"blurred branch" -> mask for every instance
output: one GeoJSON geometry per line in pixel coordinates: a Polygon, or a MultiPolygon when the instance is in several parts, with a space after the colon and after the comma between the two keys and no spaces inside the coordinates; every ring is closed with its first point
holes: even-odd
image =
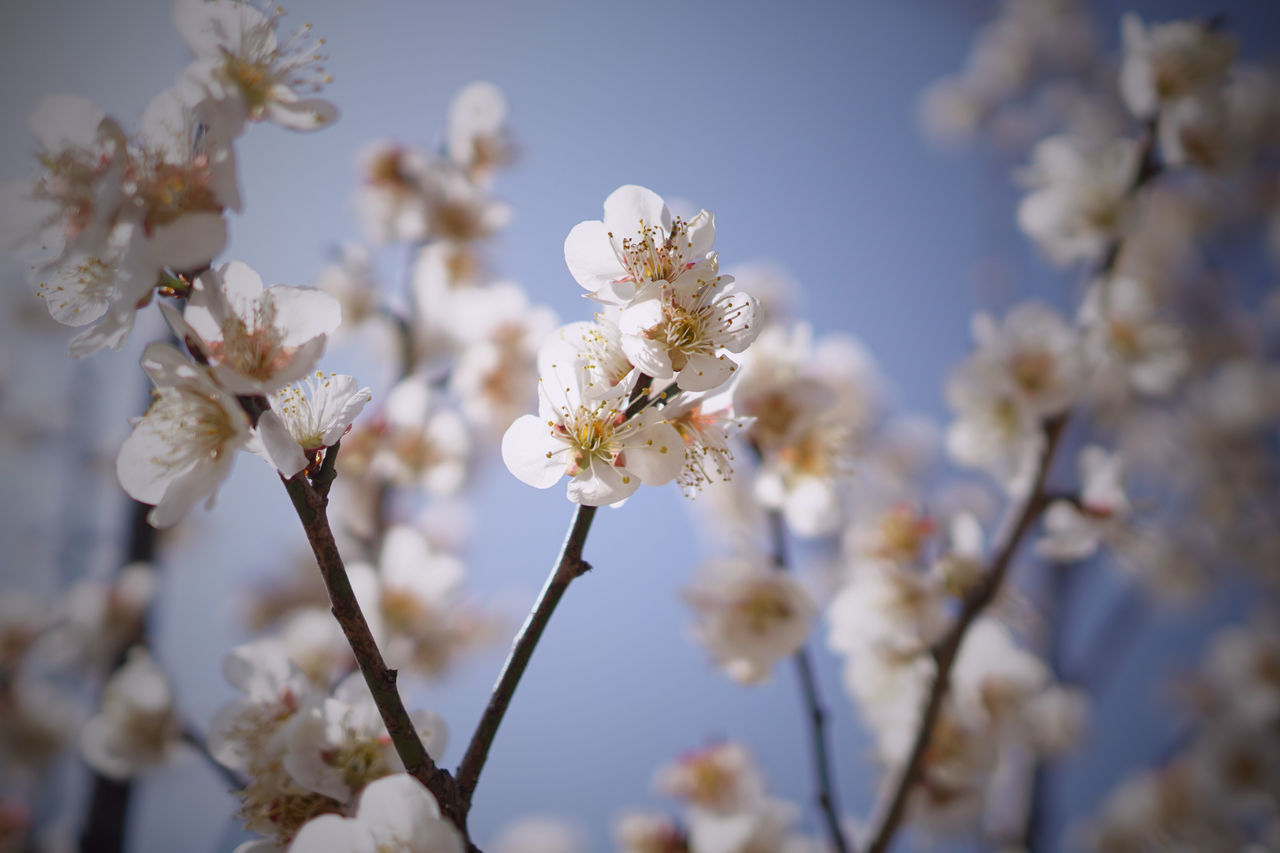
{"type": "MultiPolygon", "coordinates": [[[[818,802],[833,849],[839,853],[848,853],[849,847],[841,827],[837,807],[838,799],[830,764],[825,725],[826,713],[821,700],[808,648],[806,643],[797,650],[793,657],[802,694],[802,700],[807,710],[818,802]]],[[[780,510],[773,509],[768,512],[773,551],[772,560],[776,571],[789,572],[789,565],[786,549],[786,525],[780,510]]]]}
{"type": "Polygon", "coordinates": [[[1046,440],[1038,462],[1033,484],[1025,500],[1006,520],[1004,534],[998,538],[1001,543],[982,582],[964,599],[960,613],[950,629],[932,650],[936,674],[925,700],[917,733],[907,761],[894,788],[887,810],[868,848],[869,853],[885,853],[904,817],[908,800],[925,769],[924,760],[948,690],[951,671],[968,630],[976,619],[994,600],[1004,581],[1018,547],[1047,504],[1045,497],[1045,483],[1050,466],[1069,416],[1065,414],[1053,418],[1045,423],[1046,440]]]}
{"type": "Polygon", "coordinates": [[[548,622],[571,582],[591,568],[580,556],[598,507],[578,504],[558,558],[541,591],[531,612],[519,631],[483,714],[479,722],[457,771],[457,783],[464,819],[494,738],[513,697],[516,688],[548,622]]]}

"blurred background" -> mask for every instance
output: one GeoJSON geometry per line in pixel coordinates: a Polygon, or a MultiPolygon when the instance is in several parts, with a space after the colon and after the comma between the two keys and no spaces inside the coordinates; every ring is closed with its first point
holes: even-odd
{"type": "MultiPolygon", "coordinates": [[[[290,4],[283,28],[309,22],[325,40],[338,123],[313,135],[255,126],[238,144],[245,212],[231,217],[227,258],[245,260],[269,283],[314,284],[340,244],[364,239],[355,207],[358,151],[381,138],[434,149],[442,141],[449,99],[466,83],[488,79],[503,91],[519,160],[498,175],[493,189],[515,216],[484,248],[492,269],[569,322],[591,315],[563,260],[563,240],[575,223],[600,217],[603,199],[622,183],[644,184],[682,209],[714,211],[721,265],[769,262],[795,282],[793,316],[860,339],[884,378],[888,408],[947,423],[943,381],[971,346],[970,316],[1033,295],[1070,310],[1079,297],[1078,276],[1053,269],[1015,227],[1019,190],[1010,173],[1026,156],[981,146],[939,146],[921,126],[921,95],[938,79],[958,71],[997,4],[974,0],[861,3],[656,2],[646,3],[314,2],[290,4]]],[[[496,741],[476,799],[470,826],[482,847],[516,819],[543,814],[570,820],[589,851],[610,848],[612,821],[625,809],[667,807],[651,786],[655,770],[683,752],[723,738],[749,745],[775,794],[804,806],[799,828],[817,835],[807,744],[793,672],[783,667],[763,686],[743,687],[722,676],[690,635],[690,614],[678,593],[714,546],[702,528],[709,524],[674,487],[641,492],[620,510],[601,510],[584,555],[595,568],[571,589],[542,642],[496,741]]],[[[64,353],[72,332],[53,323],[24,282],[22,263],[6,256],[0,364],[2,581],[10,602],[53,598],[76,577],[108,573],[122,561],[128,505],[111,475],[114,453],[148,397],[137,359],[143,345],[166,334],[154,308],[144,312],[125,350],[72,363],[64,353]]],[[[226,650],[253,635],[245,616],[255,587],[291,576],[306,544],[273,470],[244,455],[210,511],[199,508],[160,545],[161,584],[152,625],[153,647],[173,679],[177,705],[198,731],[234,693],[220,673],[226,650]]],[[[33,143],[23,121],[48,92],[83,94],[129,126],[188,62],[167,2],[96,3],[12,0],[0,7],[0,93],[8,120],[0,125],[4,181],[34,176],[33,143]]],[[[491,448],[476,464],[464,557],[470,594],[505,615],[500,636],[432,683],[412,682],[411,703],[441,713],[452,733],[442,763],[455,766],[501,664],[508,636],[523,618],[563,538],[572,511],[559,486],[541,493],[516,482],[491,448]]],[[[1059,831],[1092,811],[1128,770],[1159,759],[1173,730],[1165,685],[1194,662],[1210,628],[1241,615],[1247,589],[1228,584],[1187,608],[1156,610],[1114,667],[1079,753],[1065,763],[1051,813],[1059,831]]],[[[127,848],[134,851],[230,851],[245,838],[220,778],[192,756],[137,782],[127,848]]],[[[830,720],[842,811],[865,819],[875,803],[879,773],[820,626],[810,640],[830,720]]],[[[1121,12],[1164,19],[1222,12],[1245,57],[1274,60],[1280,13],[1272,2],[1087,4],[1106,54],[1119,46],[1121,12]]],[[[388,390],[387,348],[369,335],[333,346],[321,367],[355,374],[378,398],[388,390]]],[[[90,787],[81,764],[67,758],[40,791],[38,816],[76,815],[90,787]]],[[[372,254],[381,282],[398,292],[408,263],[403,246],[372,254]]],[[[1106,583],[1070,611],[1082,633],[1105,605],[1106,583]]],[[[804,546],[796,554],[802,576],[825,555],[804,546]]]]}

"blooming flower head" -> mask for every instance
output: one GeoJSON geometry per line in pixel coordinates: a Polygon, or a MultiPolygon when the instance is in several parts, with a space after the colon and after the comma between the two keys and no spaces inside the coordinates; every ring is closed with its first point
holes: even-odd
{"type": "Polygon", "coordinates": [[[324,41],[313,39],[307,24],[282,42],[276,34],[276,25],[284,11],[277,6],[269,16],[242,0],[177,0],[173,17],[180,36],[197,57],[186,75],[202,87],[222,106],[237,136],[246,121],[270,120],[288,129],[302,131],[317,129],[335,121],[338,112],[330,102],[314,97],[331,78],[323,71],[324,56],[317,51],[324,41]]]}
{"type": "Polygon", "coordinates": [[[683,439],[659,412],[650,407],[627,417],[628,395],[635,381],[625,382],[598,399],[588,399],[585,392],[592,382],[588,365],[573,349],[554,339],[540,352],[539,415],[521,415],[504,434],[502,445],[503,461],[518,479],[537,488],[549,488],[563,476],[569,476],[568,497],[574,502],[595,506],[617,502],[633,494],[641,484],[662,485],[677,477],[684,464],[683,439]]]}
{"type": "Polygon", "coordinates": [[[351,376],[318,372],[301,383],[288,385],[271,395],[269,399],[272,410],[278,414],[289,433],[304,451],[310,454],[337,443],[350,428],[353,421],[372,396],[368,388],[357,388],[357,381],[351,376]]]}
{"type": "Polygon", "coordinates": [[[248,441],[250,432],[249,420],[236,400],[175,348],[165,343],[153,343],[145,349],[141,363],[156,385],[148,412],[135,422],[134,431],[123,444],[117,458],[117,475],[126,492],[137,500],[155,505],[147,519],[158,528],[175,524],[198,500],[208,494],[211,503],[221,482],[229,472],[236,451],[248,441]]]}
{"type": "Polygon", "coordinates": [[[682,272],[673,283],[663,280],[639,283],[636,292],[618,318],[623,348],[630,360],[644,372],[657,379],[675,379],[682,389],[696,391],[710,390],[723,384],[738,367],[723,352],[740,353],[756,338],[760,326],[756,323],[757,303],[752,297],[732,289],[732,278],[720,275],[713,255],[682,272]]]}
{"type": "Polygon", "coordinates": [[[329,336],[337,329],[341,318],[338,300],[317,289],[276,285],[266,289],[257,273],[241,262],[232,262],[200,275],[184,312],[179,317],[174,309],[165,312],[177,333],[200,350],[220,383],[236,394],[267,394],[301,378],[314,369],[329,336]]]}
{"type": "Polygon", "coordinates": [[[595,298],[607,304],[626,305],[645,283],[662,282],[672,285],[710,252],[715,232],[714,217],[704,210],[687,222],[678,217],[673,219],[661,197],[646,188],[628,184],[616,190],[605,200],[603,221],[583,221],[572,229],[565,242],[565,259],[571,274],[595,298]]]}

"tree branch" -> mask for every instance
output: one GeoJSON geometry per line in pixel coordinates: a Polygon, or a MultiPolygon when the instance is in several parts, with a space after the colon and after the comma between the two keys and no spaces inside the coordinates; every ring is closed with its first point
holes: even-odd
{"type": "Polygon", "coordinates": [[[1006,533],[998,539],[1001,543],[983,580],[964,600],[961,611],[950,629],[932,650],[936,668],[936,675],[924,702],[919,728],[907,761],[892,794],[890,803],[868,849],[868,853],[885,853],[904,817],[909,797],[924,772],[924,759],[947,693],[951,671],[964,638],[973,622],[995,598],[1007,574],[1017,547],[1047,504],[1044,497],[1047,474],[1067,421],[1065,413],[1045,423],[1046,441],[1040,457],[1032,486],[1024,503],[1006,521],[1006,533]]]}
{"type": "MultiPolygon", "coordinates": [[[[840,824],[837,808],[838,799],[831,770],[825,728],[826,713],[821,700],[808,648],[806,644],[801,646],[793,656],[804,705],[807,711],[817,793],[816,798],[824,820],[829,838],[836,853],[848,853],[849,847],[840,824]]],[[[785,521],[780,511],[773,509],[768,512],[773,550],[773,563],[776,570],[782,572],[790,571],[787,557],[785,521]]]]}
{"type": "Polygon", "coordinates": [[[558,558],[543,587],[533,608],[518,634],[457,772],[456,782],[464,820],[492,743],[520,680],[551,616],[572,580],[589,570],[591,566],[581,559],[582,550],[597,508],[578,504],[558,558]]]}
{"type": "Polygon", "coordinates": [[[415,729],[397,688],[397,672],[387,667],[357,600],[332,533],[327,515],[327,494],[338,446],[328,449],[314,488],[302,472],[283,481],[300,519],[318,565],[330,599],[332,612],[339,623],[374,699],[395,749],[408,772],[424,784],[436,798],[442,811],[466,837],[465,818],[466,808],[459,796],[457,786],[449,773],[436,765],[415,729]]]}

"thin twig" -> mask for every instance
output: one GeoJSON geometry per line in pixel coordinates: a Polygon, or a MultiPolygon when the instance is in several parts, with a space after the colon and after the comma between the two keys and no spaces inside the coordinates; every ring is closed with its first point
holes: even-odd
{"type": "Polygon", "coordinates": [[[1024,503],[1006,521],[1007,530],[983,580],[964,600],[960,613],[947,633],[932,650],[936,674],[925,701],[918,730],[908,759],[894,788],[889,805],[868,849],[868,853],[885,853],[904,817],[908,800],[925,769],[924,760],[948,690],[951,671],[967,631],[975,620],[995,598],[1006,576],[1017,548],[1045,507],[1044,488],[1049,468],[1065,427],[1067,416],[1061,415],[1045,423],[1046,440],[1038,464],[1033,484],[1024,503]]]}
{"type": "Polygon", "coordinates": [[[332,533],[327,515],[327,492],[333,477],[338,444],[327,451],[314,485],[301,473],[283,481],[293,503],[317,562],[330,599],[332,611],[345,636],[377,706],[393,745],[407,771],[425,785],[435,797],[442,811],[465,835],[465,806],[458,796],[458,789],[450,773],[436,765],[415,729],[397,688],[397,672],[387,667],[355,595],[332,533]]]}
{"type": "Polygon", "coordinates": [[[518,634],[457,772],[456,781],[464,819],[494,738],[530,659],[551,616],[572,580],[589,570],[589,564],[582,560],[581,554],[597,508],[578,504],[558,558],[545,583],[533,608],[518,634]]]}
{"type": "MultiPolygon", "coordinates": [[[[821,700],[807,644],[803,644],[793,656],[804,705],[807,711],[817,793],[816,798],[825,822],[828,835],[835,851],[839,853],[848,853],[849,847],[841,827],[837,810],[838,798],[831,769],[825,726],[826,713],[821,700]]],[[[777,571],[789,572],[789,565],[786,549],[786,533],[785,522],[780,511],[773,509],[768,512],[773,548],[773,563],[777,571]]]]}

